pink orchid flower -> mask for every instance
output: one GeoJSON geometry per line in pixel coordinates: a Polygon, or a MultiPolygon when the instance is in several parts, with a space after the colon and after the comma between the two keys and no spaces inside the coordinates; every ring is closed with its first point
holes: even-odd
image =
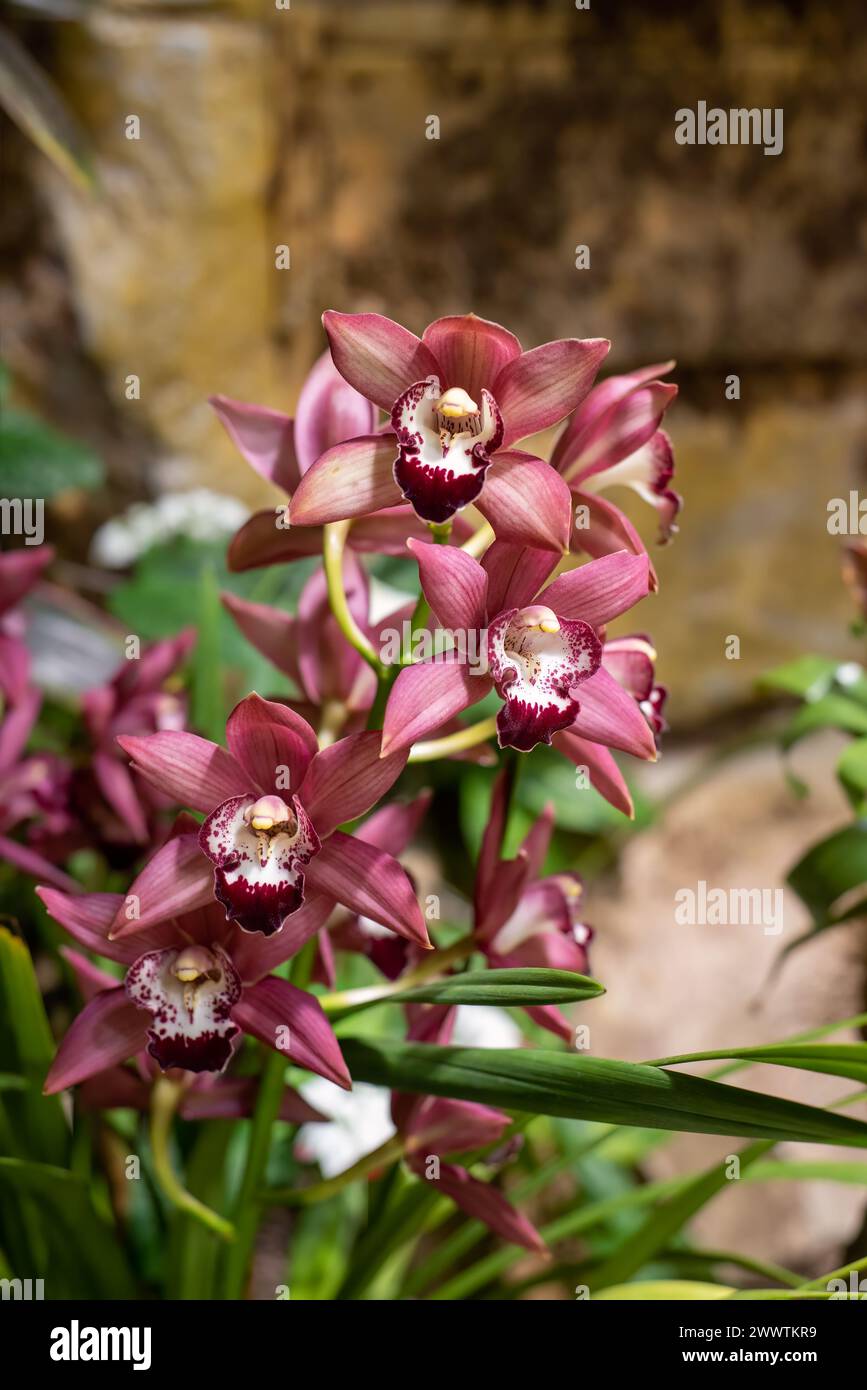
{"type": "Polygon", "coordinates": [[[653,760],[657,754],[652,734],[635,701],[603,667],[600,629],[636,603],[648,593],[648,557],[620,551],[564,573],[542,589],[557,562],[550,552],[512,546],[497,540],[479,563],[462,550],[409,541],[419,565],[422,589],[443,630],[456,635],[458,648],[401,670],[392,689],[384,717],[383,756],[402,750],[495,689],[503,703],[497,718],[498,744],[528,751],[541,742],[553,744],[569,755],[568,739],[575,736],[653,760]],[[476,673],[468,658],[470,634],[486,636],[487,672],[476,673]]]}
{"type": "MultiPolygon", "coordinates": [[[[180,1116],[187,1120],[231,1119],[248,1117],[254,1110],[259,1088],[258,1078],[251,1076],[228,1076],[223,1073],[207,1072],[192,1073],[178,1069],[168,1069],[168,1075],[183,1086],[183,1094],[178,1109],[180,1116]]],[[[137,1055],[132,1066],[118,1064],[85,1079],[79,1088],[79,1101],[84,1109],[97,1111],[115,1108],[129,1108],[145,1112],[150,1111],[153,1082],[162,1070],[149,1053],[145,1051],[137,1055]]],[[[104,990],[117,988],[118,980],[77,951],[64,945],[60,952],[72,968],[82,996],[87,1004],[104,990]]],[[[326,1117],[307,1102],[298,1092],[286,1086],[281,1097],[278,1118],[289,1123],[299,1124],[325,1121],[326,1117]]]]}
{"type": "Polygon", "coordinates": [[[132,934],[170,915],[206,904],[215,894],[229,917],[244,930],[270,936],[282,932],[294,944],[284,956],[278,943],[278,958],[285,959],[321,927],[337,901],[426,947],[429,943],[423,918],[407,875],[390,855],[337,827],[360,816],[384,795],[404,768],[405,752],[381,757],[379,732],[353,733],[320,751],[311,725],[285,705],[264,700],[254,693],[242,700],[229,717],[226,732],[228,751],[197,735],[174,731],[118,739],[137,771],[175,802],[205,813],[204,825],[194,830],[183,826],[155,855],[129,889],[137,910],[132,919],[121,913],[116,924],[117,936],[132,934]]]}
{"type": "MultiPolygon", "coordinates": [[[[212,406],[243,457],[258,474],[290,498],[318,457],[339,443],[375,430],[376,414],[374,406],[347,383],[335,367],[327,350],[317,361],[303,384],[294,419],[280,412],[218,396],[211,397],[212,406]]],[[[229,547],[228,562],[233,572],[322,554],[322,527],[290,527],[285,519],[286,503],[278,507],[258,511],[238,530],[229,547]]],[[[427,532],[408,505],[388,505],[354,524],[348,543],[358,551],[403,555],[406,537],[413,534],[421,537],[427,532]]]]}
{"type": "Polygon", "coordinates": [[[561,551],[568,545],[572,506],[568,487],[541,459],[512,447],[521,440],[559,422],[582,402],[610,345],[605,339],[561,340],[524,352],[517,338],[498,324],[471,315],[446,317],[429,324],[421,339],[388,318],[375,314],[345,314],[329,311],[323,317],[336,367],[350,385],[390,416],[390,430],[365,433],[329,448],[305,474],[293,498],[290,513],[293,524],[308,526],[357,517],[395,505],[402,495],[426,523],[442,523],[473,502],[500,538],[561,551]]]}
{"type": "Polygon", "coordinates": [[[164,1071],[175,1067],[193,1073],[223,1073],[244,1031],[292,1060],[349,1090],[351,1081],[333,1030],[314,996],[267,972],[279,962],[274,952],[263,958],[252,942],[214,903],[144,929],[134,939],[114,940],[110,928],[125,904],[122,895],[102,893],[74,896],[41,887],[37,891],[50,915],[83,947],[126,967],[125,979],[96,990],[63,1039],[46,1078],[45,1093],[49,1095],[96,1076],[146,1051],[164,1071]]]}
{"type": "Polygon", "coordinates": [[[660,426],[664,413],[678,393],[677,386],[657,379],[673,369],[673,361],[609,378],[595,386],[569,420],[552,454],[551,462],[572,491],[575,514],[572,547],[596,557],[624,548],[640,553],[645,547],[626,515],[599,493],[611,487],[628,486],[657,509],[660,520],[659,543],[666,543],[677,530],[676,521],[683,499],[669,486],[674,470],[673,451],[670,438],[660,426]]]}
{"type": "Polygon", "coordinates": [[[159,641],[144,649],[138,659],[124,660],[113,678],[106,684],[86,692],[83,698],[83,717],[94,748],[90,764],[99,790],[119,821],[138,843],[147,843],[151,836],[151,812],[165,803],[154,795],[151,788],[132,777],[116,741],[119,735],[138,735],[168,729],[182,730],[186,721],[186,702],[184,696],[164,689],[168,679],[185,659],[196,640],[195,629],[186,629],[175,638],[159,641]]]}

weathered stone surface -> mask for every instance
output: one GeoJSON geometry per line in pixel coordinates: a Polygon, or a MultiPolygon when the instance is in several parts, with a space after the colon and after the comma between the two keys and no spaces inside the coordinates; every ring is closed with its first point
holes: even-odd
{"type": "Polygon", "coordinates": [[[207,481],[210,486],[243,493],[250,484],[206,403],[214,390],[272,402],[282,394],[271,338],[273,251],[269,248],[266,221],[267,185],[273,165],[275,125],[268,101],[269,46],[261,26],[221,17],[142,16],[102,13],[68,35],[62,68],[68,93],[96,146],[99,192],[89,199],[55,183],[55,203],[73,276],[85,343],[102,365],[109,389],[123,411],[136,412],[158,441],[158,481],[207,481]],[[140,376],[141,399],[127,401],[124,382],[129,374],[140,376]],[[140,121],[140,139],[126,139],[124,122],[134,114],[140,121]]]}
{"type": "MultiPolygon", "coordinates": [[[[864,1007],[866,934],[863,923],[838,929],[795,951],[778,975],[770,976],[779,952],[809,925],[806,911],[794,895],[784,890],[782,934],[766,935],[760,925],[677,925],[674,894],[703,880],[710,887],[775,889],[808,846],[847,820],[850,812],[832,774],[837,736],[820,737],[796,749],[793,767],[812,789],[809,798],[797,800],[783,779],[781,759],[772,749],[742,755],[710,773],[671,806],[662,824],[628,843],[616,882],[591,885],[587,916],[598,928],[592,968],[609,992],[581,1014],[591,1029],[592,1053],[635,1060],[775,1041],[833,1020],[857,1014],[864,1007]]],[[[708,1247],[741,1250],[815,1273],[833,1266],[862,1219],[863,1200],[858,1190],[831,1183],[776,1182],[759,1186],[731,1181],[695,1224],[695,1236],[708,1247]]],[[[821,1106],[855,1088],[827,1077],[765,1065],[732,1077],[731,1083],[821,1106]]],[[[746,1140],[683,1135],[651,1156],[648,1169],[661,1178],[708,1166],[745,1147],[746,1140]]],[[[669,758],[648,772],[657,792],[661,773],[671,790],[695,766],[683,758],[669,758]]],[[[794,1158],[852,1158],[855,1151],[794,1144],[784,1148],[794,1158]]],[[[863,1102],[846,1112],[867,1119],[863,1102]]]]}

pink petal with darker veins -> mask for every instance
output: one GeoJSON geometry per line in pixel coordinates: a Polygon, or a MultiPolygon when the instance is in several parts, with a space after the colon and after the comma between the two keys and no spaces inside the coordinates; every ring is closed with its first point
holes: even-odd
{"type": "Polygon", "coordinates": [[[568,339],[548,343],[524,353],[504,367],[492,388],[503,416],[505,431],[502,445],[506,448],[516,442],[557,423],[577,407],[590,390],[597,372],[610,347],[607,339],[568,339]]]}
{"type": "Polygon", "coordinates": [[[538,597],[560,617],[581,619],[597,629],[632,607],[648,594],[648,561],[645,554],[636,555],[621,551],[590,562],[561,574],[538,597]]]}
{"type": "Polygon", "coordinates": [[[311,763],[299,793],[302,802],[322,840],[339,826],[364,814],[384,796],[404,769],[407,755],[405,750],[381,756],[381,734],[377,731],[366,731],[349,735],[319,752],[311,763]]]}
{"type": "Polygon", "coordinates": [[[54,1094],[133,1056],[144,1047],[146,1038],[146,1019],[139,1009],[128,1000],[123,985],[116,986],[95,996],[75,1019],[62,1041],[45,1081],[44,1094],[54,1094]]]}
{"type": "Polygon", "coordinates": [[[500,449],[486,477],[485,486],[475,505],[493,528],[498,539],[560,553],[568,549],[572,517],[572,496],[568,486],[548,463],[532,455],[515,450],[500,449]]]}
{"type": "Polygon", "coordinates": [[[439,363],[429,348],[411,332],[388,318],[374,313],[346,314],[334,311],[325,311],[323,322],[329,341],[333,360],[339,372],[360,394],[388,412],[399,395],[412,383],[437,372],[439,363]]]}
{"type": "Polygon", "coordinates": [[[300,559],[322,555],[322,533],[319,527],[291,527],[283,523],[285,516],[285,503],[282,507],[257,512],[237,531],[229,545],[227,556],[228,567],[234,573],[278,563],[289,563],[300,559]]]}
{"type": "Polygon", "coordinates": [[[484,569],[475,559],[458,548],[425,543],[410,538],[406,545],[418,563],[421,585],[426,599],[437,620],[442,627],[463,632],[483,627],[485,621],[488,580],[484,569]]]}
{"type": "Polygon", "coordinates": [[[293,439],[293,420],[279,411],[234,400],[226,396],[217,395],[210,398],[210,403],[241,454],[260,476],[290,494],[297,485],[299,474],[293,439]]]}
{"type": "Polygon", "coordinates": [[[455,386],[464,389],[474,400],[485,388],[492,390],[494,382],[502,369],[521,354],[521,344],[513,334],[494,322],[469,314],[443,317],[430,324],[422,334],[422,341],[432,352],[444,388],[455,386]]]}
{"type": "Polygon", "coordinates": [[[294,495],[290,509],[290,520],[293,526],[310,527],[366,515],[397,505],[400,499],[393,472],[397,447],[393,434],[364,435],[338,444],[325,451],[306,473],[294,495]]]}
{"type": "Polygon", "coordinates": [[[303,385],[296,408],[294,438],[299,470],[302,477],[322,454],[334,445],[359,435],[373,432],[376,424],[376,411],[373,405],[346,382],[334,365],[330,352],[326,351],[313,366],[303,385]]]}
{"type": "Polygon", "coordinates": [[[405,871],[390,854],[353,836],[337,831],[323,845],[321,852],[309,865],[308,876],[311,887],[331,895],[361,916],[368,917],[424,947],[430,946],[427,930],[411,881],[405,871]]]}
{"type": "Polygon", "coordinates": [[[627,752],[646,760],[656,761],[657,751],[653,734],[637,703],[604,668],[600,668],[582,687],[579,695],[580,709],[571,727],[572,731],[585,739],[627,752]]]}
{"type": "Polygon", "coordinates": [[[112,939],[123,939],[138,934],[144,929],[208,904],[213,898],[213,874],[210,863],[200,849],[197,826],[195,832],[173,836],[155,853],[130,886],[122,900],[111,929],[112,939]]]}
{"type": "Polygon", "coordinates": [[[250,789],[251,783],[267,792],[278,790],[296,791],[301,784],[309,766],[318,749],[317,737],[308,723],[285,705],[264,699],[254,692],[238,703],[230,715],[226,727],[226,739],[232,757],[247,775],[245,788],[236,788],[236,793],[250,789]]]}
{"type": "Polygon", "coordinates": [[[483,698],[491,687],[488,676],[473,675],[465,659],[447,653],[442,659],[414,664],[400,671],[389,696],[384,718],[382,747],[384,754],[406,749],[446,721],[483,698]]]}
{"type": "Polygon", "coordinates": [[[165,731],[143,736],[121,736],[116,740],[130,758],[134,768],[149,782],[172,799],[176,804],[207,813],[229,797],[249,789],[250,777],[231,755],[218,745],[191,733],[176,731],[165,731]]]}
{"type": "Polygon", "coordinates": [[[285,1053],[286,1057],[298,1065],[325,1077],[345,1089],[351,1089],[351,1079],[334,1033],[319,1003],[314,997],[278,977],[269,976],[245,990],[233,1011],[233,1016],[242,1029],[277,1051],[285,1053]]]}

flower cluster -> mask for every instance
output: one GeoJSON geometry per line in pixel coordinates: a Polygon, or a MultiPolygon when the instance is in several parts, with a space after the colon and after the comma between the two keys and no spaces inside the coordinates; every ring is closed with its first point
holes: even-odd
{"type": "MultiPolygon", "coordinates": [[[[586,974],[591,931],[582,918],[582,884],[573,872],[543,873],[553,819],[546,808],[511,859],[503,855],[515,758],[546,744],[583,769],[603,797],[628,816],[633,806],[615,751],[652,761],[664,724],[652,642],[645,634],[609,636],[608,626],[657,589],[655,573],[638,532],[604,491],[621,483],[637,489],[659,512],[662,540],[673,534],[680,501],[671,487],[673,450],[660,422],[677,389],[664,381],[672,363],[593,383],[610,345],[604,339],[564,340],[525,350],[508,330],[472,315],[438,319],[419,337],[380,315],[329,313],[324,320],[330,347],[303,385],[295,418],[218,396],[212,404],[243,456],[284,498],[246,521],[230,543],[229,563],[236,571],[323,555],[292,615],[226,594],[223,603],[243,634],[295,687],[287,699],[246,696],[229,715],[223,746],[187,730],[184,703],[165,684],[189,648],[190,634],[157,645],[84,701],[93,792],[120,840],[146,850],[125,893],[85,893],[27,846],[0,839],[0,851],[43,878],[42,902],[81,949],[69,953],[87,1003],[63,1039],[46,1084],[50,1092],[81,1084],[84,1103],[145,1105],[155,1075],[179,1079],[185,1116],[247,1113],[257,1088],[231,1065],[247,1035],[345,1089],[352,1081],[326,1010],[308,982],[335,983],[334,949],[364,954],[381,975],[385,992],[422,978],[449,979],[473,954],[492,970],[531,968],[586,974]],[[399,860],[425,819],[431,796],[388,800],[407,764],[441,757],[506,762],[496,782],[477,867],[471,931],[459,951],[431,940],[414,881],[399,860]],[[382,616],[374,605],[364,556],[403,556],[417,565],[421,593],[382,616]],[[384,659],[383,633],[405,625],[429,635],[435,654],[418,660],[404,643],[395,661],[384,659]],[[284,967],[306,948],[313,959],[302,988],[286,979],[284,967]],[[550,458],[525,444],[560,425],[550,458]],[[484,700],[484,717],[467,723],[466,712],[484,700]],[[483,668],[466,661],[468,646],[485,657],[483,668]],[[115,963],[110,975],[92,957],[115,963]]],[[[26,558],[0,572],[3,831],[43,813],[25,744],[39,706],[27,679],[26,652],[6,616],[45,561],[26,558]]],[[[507,1114],[468,1102],[396,1093],[391,1114],[409,1168],[425,1176],[426,1160],[495,1148],[511,1123],[507,1114]]],[[[538,1249],[538,1234],[491,1186],[453,1162],[437,1165],[441,1191],[510,1240],[538,1249]]],[[[409,1040],[447,1043],[455,1015],[449,1004],[417,1003],[406,1007],[409,1040]]],[[[570,1023],[553,1005],[528,1005],[531,1019],[560,1038],[570,1037],[570,1023]]],[[[56,789],[71,770],[44,767],[41,789],[54,817],[67,803],[56,789]]],[[[281,1113],[296,1120],[321,1118],[288,1090],[281,1113]]]]}

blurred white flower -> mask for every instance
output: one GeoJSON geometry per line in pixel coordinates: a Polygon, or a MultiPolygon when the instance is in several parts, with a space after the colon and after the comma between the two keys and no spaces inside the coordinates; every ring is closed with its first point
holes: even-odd
{"type": "Polygon", "coordinates": [[[386,1089],[363,1083],[355,1083],[350,1093],[323,1078],[315,1077],[300,1086],[301,1095],[314,1107],[332,1118],[332,1124],[314,1123],[303,1125],[299,1132],[297,1144],[299,1156],[305,1159],[318,1161],[323,1177],[330,1178],[350,1167],[359,1159],[387,1141],[396,1132],[390,1114],[390,1093],[386,1089]]]}
{"type": "Polygon", "coordinates": [[[519,1026],[504,1009],[486,1006],[459,1006],[457,1013],[452,1043],[470,1047],[519,1047],[523,1041],[523,1035],[519,1026]]]}
{"type": "Polygon", "coordinates": [[[94,535],[91,547],[91,557],[94,562],[109,568],[122,568],[130,565],[155,544],[180,536],[207,541],[234,532],[250,515],[249,509],[236,498],[202,488],[180,493],[166,493],[153,503],[135,503],[124,513],[103,524],[94,535]]]}

